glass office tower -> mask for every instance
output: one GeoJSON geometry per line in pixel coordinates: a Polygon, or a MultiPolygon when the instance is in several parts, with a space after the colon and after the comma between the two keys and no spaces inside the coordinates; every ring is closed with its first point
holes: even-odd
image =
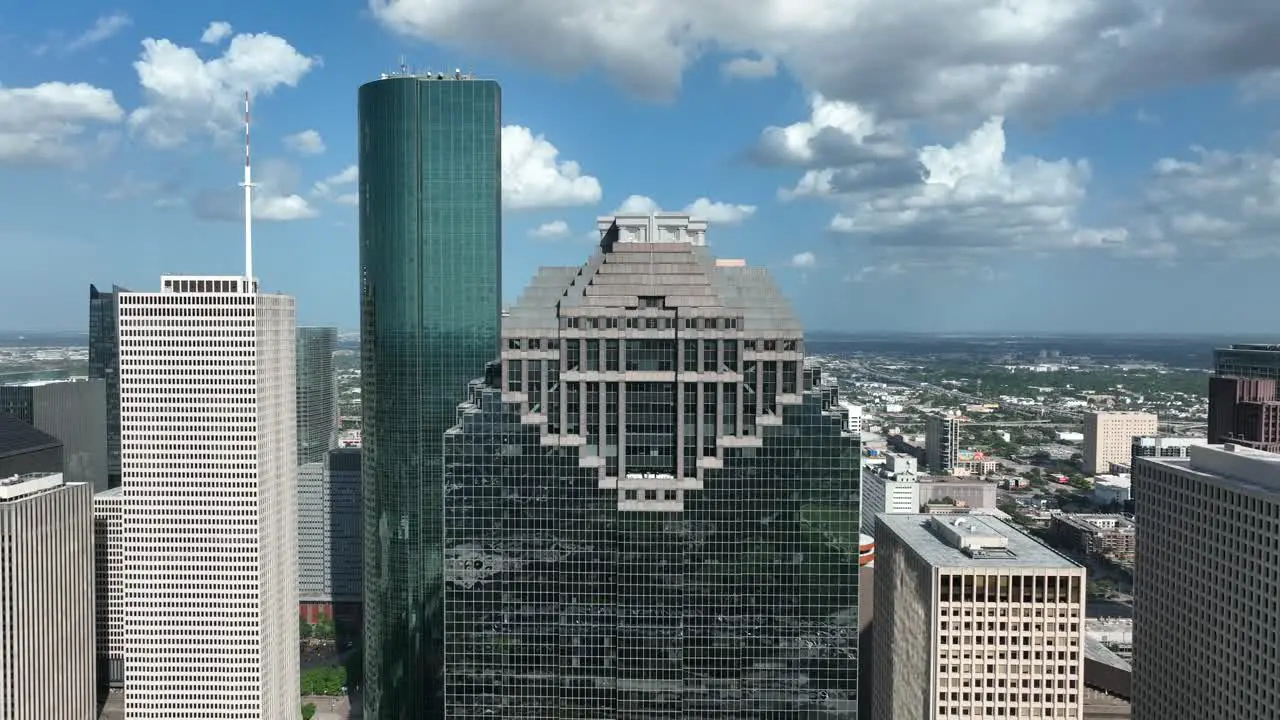
{"type": "Polygon", "coordinates": [[[299,466],[325,461],[329,450],[337,447],[338,413],[336,383],[333,356],[337,342],[337,329],[330,327],[299,327],[297,331],[296,348],[297,462],[299,466]]]}
{"type": "Polygon", "coordinates": [[[125,288],[113,286],[111,292],[101,292],[91,283],[90,292],[88,374],[90,378],[104,380],[106,388],[107,486],[113,488],[121,485],[120,452],[119,344],[117,326],[119,292],[129,292],[125,288]]]}
{"type": "Polygon", "coordinates": [[[580,268],[543,268],[503,321],[501,360],[470,386],[471,400],[445,438],[446,717],[653,720],[663,718],[773,719],[857,718],[859,443],[838,403],[838,388],[805,367],[802,327],[763,269],[717,264],[703,246],[705,224],[679,215],[602,220],[602,247],[580,268]]]}
{"type": "Polygon", "coordinates": [[[394,75],[363,85],[359,91],[359,181],[363,438],[365,667],[365,720],[426,720],[442,717],[442,437],[455,422],[457,405],[466,398],[467,381],[480,375],[499,347],[501,242],[501,91],[497,82],[452,74],[394,75]]]}

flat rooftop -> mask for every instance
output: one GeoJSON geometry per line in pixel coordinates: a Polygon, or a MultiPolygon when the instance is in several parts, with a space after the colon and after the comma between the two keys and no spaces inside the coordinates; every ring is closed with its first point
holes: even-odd
{"type": "Polygon", "coordinates": [[[1190,446],[1188,457],[1168,458],[1138,458],[1136,465],[1145,462],[1167,466],[1204,479],[1220,487],[1273,496],[1280,495],[1280,455],[1238,445],[1228,443],[1214,445],[1190,446]]]}
{"type": "Polygon", "coordinates": [[[0,503],[17,500],[43,492],[61,487],[65,484],[61,473],[37,472],[4,477],[0,477],[0,503]]]}
{"type": "MultiPolygon", "coordinates": [[[[877,528],[884,527],[896,535],[932,567],[941,569],[960,568],[1084,570],[1081,566],[996,517],[982,514],[967,514],[962,516],[969,527],[967,533],[1001,538],[1006,552],[996,553],[997,557],[974,557],[950,543],[929,525],[940,516],[922,514],[877,514],[877,528]]],[[[955,516],[941,516],[943,522],[953,520],[955,516]]]]}

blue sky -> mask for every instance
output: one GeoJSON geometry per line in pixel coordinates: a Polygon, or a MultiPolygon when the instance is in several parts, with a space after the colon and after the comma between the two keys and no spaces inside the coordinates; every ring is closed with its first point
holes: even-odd
{"type": "Polygon", "coordinates": [[[255,211],[256,273],[267,287],[297,296],[300,322],[354,328],[358,311],[356,221],[351,199],[356,87],[406,60],[416,68],[461,68],[500,79],[504,87],[505,292],[512,300],[539,264],[578,264],[590,253],[594,218],[624,208],[688,209],[711,220],[708,239],[716,253],[770,268],[810,330],[1228,332],[1262,339],[1280,330],[1274,289],[1280,276],[1280,141],[1275,134],[1280,91],[1280,3],[1205,3],[1194,0],[766,0],[746,4],[696,0],[362,0],[297,3],[121,3],[111,7],[76,1],[0,12],[0,329],[84,329],[88,283],[154,289],[162,273],[239,273],[242,261],[235,186],[240,179],[240,92],[253,89],[255,178],[262,183],[255,211]]]}

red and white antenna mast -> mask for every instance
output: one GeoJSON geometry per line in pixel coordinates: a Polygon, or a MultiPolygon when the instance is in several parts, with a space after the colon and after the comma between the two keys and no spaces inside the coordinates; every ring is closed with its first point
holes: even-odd
{"type": "Polygon", "coordinates": [[[244,96],[245,117],[244,121],[245,135],[245,154],[244,179],[241,185],[244,189],[244,207],[245,275],[247,283],[247,291],[254,292],[252,233],[252,189],[250,151],[250,94],[246,89],[244,96]]]}

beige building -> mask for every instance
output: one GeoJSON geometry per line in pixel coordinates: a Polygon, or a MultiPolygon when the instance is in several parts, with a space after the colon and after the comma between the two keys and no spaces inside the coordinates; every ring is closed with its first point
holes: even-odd
{"type": "Polygon", "coordinates": [[[99,682],[114,687],[122,687],[124,678],[124,582],[123,489],[118,487],[95,494],[93,499],[95,559],[95,588],[96,642],[99,682]]]}
{"type": "Polygon", "coordinates": [[[94,651],[94,551],[92,511],[93,486],[87,483],[66,483],[60,473],[41,473],[0,478],[0,720],[92,720],[96,715],[94,651]]]}
{"type": "Polygon", "coordinates": [[[1142,531],[1138,536],[1134,584],[1135,592],[1133,704],[1135,720],[1167,720],[1171,718],[1211,718],[1215,720],[1273,720],[1280,705],[1280,644],[1275,633],[1280,624],[1280,572],[1277,551],[1280,546],[1280,455],[1228,444],[1191,447],[1187,458],[1137,458],[1133,470],[1133,495],[1141,514],[1142,531]]]}
{"type": "Polygon", "coordinates": [[[995,517],[979,515],[945,516],[881,514],[877,519],[873,646],[875,660],[871,720],[937,720],[963,717],[1082,718],[1085,569],[995,517]]]}
{"type": "Polygon", "coordinates": [[[1129,464],[1131,459],[1134,437],[1156,435],[1158,427],[1158,419],[1155,414],[1140,412],[1092,412],[1085,415],[1085,423],[1083,455],[1084,472],[1095,475],[1109,472],[1111,464],[1129,464]]]}

